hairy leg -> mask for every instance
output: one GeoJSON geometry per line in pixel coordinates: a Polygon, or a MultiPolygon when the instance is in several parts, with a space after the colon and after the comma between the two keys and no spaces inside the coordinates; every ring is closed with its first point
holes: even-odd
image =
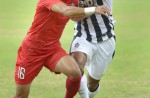
{"type": "Polygon", "coordinates": [[[22,85],[16,84],[16,93],[14,97],[15,98],[28,98],[29,93],[30,89],[30,87],[31,83],[30,83],[26,85],[22,85]]]}
{"type": "Polygon", "coordinates": [[[88,94],[87,81],[86,75],[84,74],[84,70],[85,64],[87,60],[87,57],[85,53],[79,52],[74,52],[70,55],[72,55],[78,64],[82,72],[82,77],[79,90],[78,92],[81,98],[89,98],[88,94]]]}
{"type": "Polygon", "coordinates": [[[79,67],[75,61],[71,56],[65,56],[61,58],[56,65],[55,69],[54,70],[55,72],[59,72],[63,73],[67,76],[68,76],[67,80],[66,81],[66,89],[67,89],[66,93],[65,98],[73,98],[76,94],[78,91],[80,86],[81,76],[82,75],[79,67]]]}
{"type": "Polygon", "coordinates": [[[63,73],[67,76],[71,78],[77,78],[81,76],[81,72],[79,67],[75,60],[70,56],[68,55],[69,56],[65,56],[60,59],[57,63],[54,70],[55,72],[59,72],[63,73]]]}
{"type": "Polygon", "coordinates": [[[81,52],[73,52],[71,55],[75,60],[79,66],[82,72],[83,72],[85,66],[86,60],[87,62],[87,57],[85,53],[81,52]]]}
{"type": "Polygon", "coordinates": [[[88,86],[89,94],[89,98],[94,98],[94,97],[98,92],[100,89],[100,83],[99,85],[100,80],[96,80],[94,79],[88,74],[87,78],[88,76],[88,86]]]}

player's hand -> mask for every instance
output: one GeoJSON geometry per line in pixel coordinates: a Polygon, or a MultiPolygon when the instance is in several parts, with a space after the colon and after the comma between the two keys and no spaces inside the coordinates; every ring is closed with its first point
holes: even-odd
{"type": "Polygon", "coordinates": [[[107,16],[111,15],[110,14],[110,9],[103,5],[101,6],[96,6],[95,13],[97,14],[101,14],[107,16]]]}

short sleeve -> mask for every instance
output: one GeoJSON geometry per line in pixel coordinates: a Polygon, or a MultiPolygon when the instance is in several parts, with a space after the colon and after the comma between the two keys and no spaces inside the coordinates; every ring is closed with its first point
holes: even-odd
{"type": "Polygon", "coordinates": [[[73,3],[77,8],[78,4],[78,0],[72,0],[73,3]]]}
{"type": "Polygon", "coordinates": [[[63,2],[60,0],[39,0],[39,4],[37,5],[41,5],[44,6],[49,9],[51,9],[51,7],[55,4],[59,2],[63,2]]]}

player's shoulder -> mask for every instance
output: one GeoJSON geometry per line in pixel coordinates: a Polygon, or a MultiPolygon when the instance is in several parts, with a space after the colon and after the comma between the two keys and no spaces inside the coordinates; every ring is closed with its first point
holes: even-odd
{"type": "Polygon", "coordinates": [[[62,2],[62,0],[38,0],[38,5],[42,5],[53,4],[58,2],[62,2]]]}

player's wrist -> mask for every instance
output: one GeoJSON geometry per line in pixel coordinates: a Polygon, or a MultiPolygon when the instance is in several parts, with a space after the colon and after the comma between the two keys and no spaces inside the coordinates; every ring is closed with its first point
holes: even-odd
{"type": "Polygon", "coordinates": [[[89,16],[93,14],[95,14],[96,7],[87,7],[89,8],[84,8],[84,11],[85,15],[89,16]]]}

